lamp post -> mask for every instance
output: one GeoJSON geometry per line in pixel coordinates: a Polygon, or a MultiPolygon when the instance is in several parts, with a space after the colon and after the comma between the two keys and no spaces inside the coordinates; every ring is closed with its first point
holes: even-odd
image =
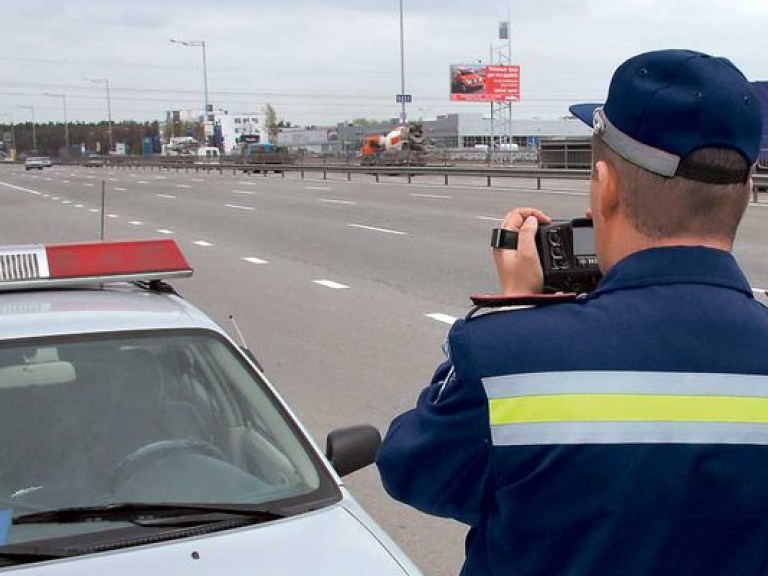
{"type": "Polygon", "coordinates": [[[85,78],[85,80],[93,83],[100,84],[104,84],[106,89],[107,110],[108,114],[108,123],[109,145],[109,149],[111,153],[114,150],[113,139],[113,125],[111,113],[111,100],[110,95],[109,80],[104,78],[102,79],[95,79],[85,78]]]}
{"type": "Polygon", "coordinates": [[[36,153],[37,151],[37,143],[36,136],[35,121],[34,106],[30,105],[17,105],[17,107],[25,109],[29,109],[31,111],[32,121],[32,130],[33,148],[36,153]]]}
{"type": "Polygon", "coordinates": [[[401,87],[401,97],[402,101],[401,116],[401,120],[402,124],[405,124],[407,120],[406,114],[405,91],[405,82],[404,59],[404,43],[403,20],[403,0],[400,0],[399,5],[400,31],[400,43],[401,87]]]}
{"type": "MultiPolygon", "coordinates": [[[[180,44],[184,46],[195,47],[202,47],[203,76],[204,84],[204,112],[203,116],[204,120],[204,130],[205,131],[210,120],[209,113],[209,99],[207,75],[206,48],[205,40],[184,40],[168,39],[172,43],[180,44]]],[[[204,131],[205,134],[206,145],[210,145],[208,133],[204,131]]]]}
{"type": "Polygon", "coordinates": [[[45,95],[52,97],[61,98],[63,105],[64,125],[65,143],[65,147],[68,152],[70,145],[67,115],[66,95],[62,94],[57,94],[46,92],[45,91],[45,95]]]}

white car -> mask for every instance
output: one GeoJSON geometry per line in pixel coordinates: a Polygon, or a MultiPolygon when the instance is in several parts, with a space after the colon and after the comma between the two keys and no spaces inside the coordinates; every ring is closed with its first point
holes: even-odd
{"type": "Polygon", "coordinates": [[[380,442],[378,430],[365,424],[331,431],[324,454],[314,443],[252,357],[205,314],[176,294],[163,280],[192,273],[173,240],[0,248],[0,572],[24,575],[248,575],[385,576],[421,574],[418,569],[361,508],[339,478],[372,462],[380,442]]]}
{"type": "Polygon", "coordinates": [[[41,170],[47,167],[52,166],[52,162],[49,157],[32,156],[26,158],[25,163],[25,170],[37,169],[41,170]]]}

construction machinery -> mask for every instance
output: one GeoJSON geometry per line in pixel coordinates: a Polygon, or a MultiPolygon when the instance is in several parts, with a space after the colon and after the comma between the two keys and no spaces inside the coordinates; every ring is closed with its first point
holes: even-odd
{"type": "Polygon", "coordinates": [[[390,166],[407,165],[423,166],[426,162],[425,154],[426,150],[426,141],[422,124],[418,122],[411,122],[397,127],[383,135],[372,135],[364,137],[361,149],[361,164],[365,166],[390,166]]]}

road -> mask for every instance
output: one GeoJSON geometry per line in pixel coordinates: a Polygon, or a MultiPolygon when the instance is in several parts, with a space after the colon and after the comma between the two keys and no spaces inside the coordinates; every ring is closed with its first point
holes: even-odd
{"type": "MultiPolygon", "coordinates": [[[[419,177],[409,185],[395,178],[347,180],[344,174],[331,179],[300,179],[299,174],[252,176],[55,167],[41,172],[25,172],[20,166],[0,166],[0,245],[98,240],[103,222],[106,239],[174,237],[196,271],[192,279],[174,281],[174,286],[236,336],[232,318],[270,377],[321,446],[332,428],[366,421],[384,431],[394,415],[411,406],[442,356],[441,345],[451,321],[467,312],[470,293],[495,293],[496,283],[488,242],[490,230],[513,206],[536,205],[557,219],[584,215],[588,182],[551,182],[545,191],[535,191],[533,182],[509,181],[509,187],[486,187],[483,179],[445,187],[439,178],[419,177]],[[102,185],[105,191],[104,219],[101,215],[102,185]]],[[[464,527],[452,521],[427,517],[391,500],[382,489],[374,466],[344,479],[372,516],[400,543],[427,575],[457,574],[463,558],[464,527]]],[[[754,286],[768,287],[768,260],[766,256],[768,204],[749,206],[734,250],[754,286]]]]}

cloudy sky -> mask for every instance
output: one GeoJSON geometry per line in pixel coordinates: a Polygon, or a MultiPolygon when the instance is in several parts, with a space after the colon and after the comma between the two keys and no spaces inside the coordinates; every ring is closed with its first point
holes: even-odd
{"type": "MultiPolygon", "coordinates": [[[[400,90],[400,0],[207,0],[24,0],[0,0],[2,19],[0,41],[0,122],[30,120],[34,109],[35,121],[61,121],[65,101],[69,121],[107,119],[106,84],[85,79],[109,80],[113,119],[164,119],[166,110],[200,108],[204,102],[202,48],[172,44],[169,39],[206,41],[209,102],[232,113],[260,112],[270,102],[280,117],[295,124],[329,124],[353,118],[393,118],[400,113],[394,97],[400,90]]],[[[521,66],[521,102],[514,105],[514,115],[520,118],[565,116],[569,102],[603,100],[612,71],[624,59],[642,51],[671,47],[690,48],[729,57],[752,80],[768,79],[768,59],[764,51],[768,0],[403,0],[406,92],[414,96],[408,115],[428,117],[450,112],[487,112],[488,105],[450,103],[448,65],[489,60],[507,52],[506,42],[497,40],[499,22],[511,15],[512,61],[521,66]]]]}

